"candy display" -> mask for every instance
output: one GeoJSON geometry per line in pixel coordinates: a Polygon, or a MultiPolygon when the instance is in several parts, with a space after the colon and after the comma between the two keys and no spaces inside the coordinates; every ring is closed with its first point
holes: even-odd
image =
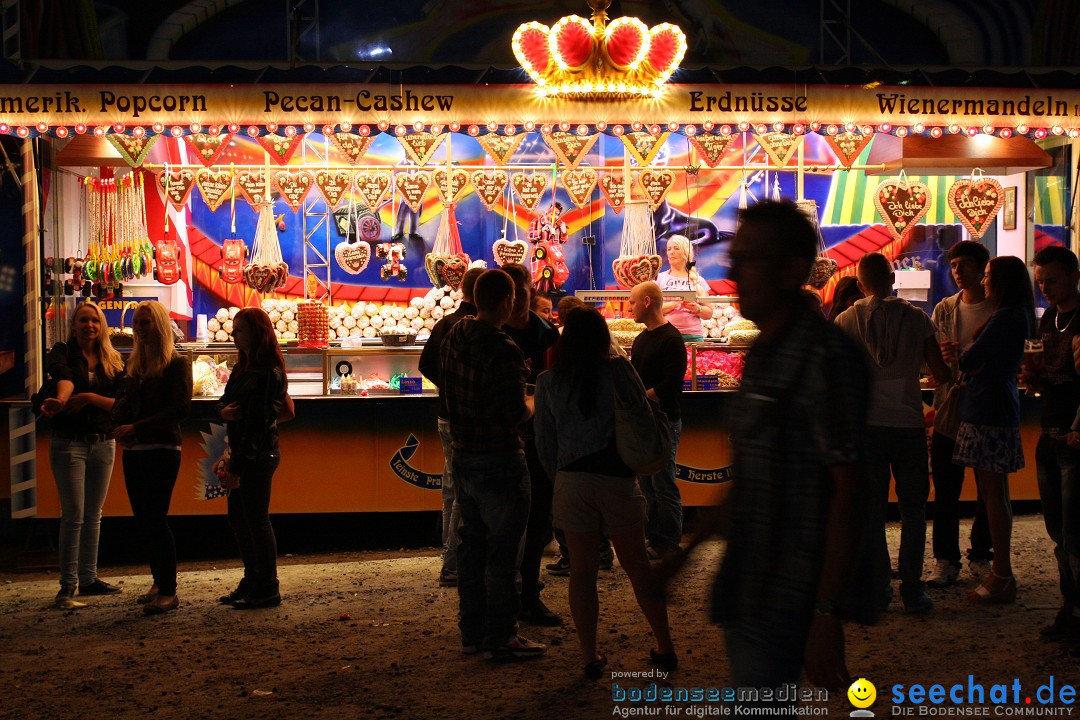
{"type": "MultiPolygon", "coordinates": [[[[329,339],[330,327],[327,307],[321,302],[311,301],[297,303],[296,333],[301,344],[312,346],[327,346],[329,339]]],[[[292,322],[288,328],[292,331],[292,322]]]]}
{"type": "Polygon", "coordinates": [[[230,370],[226,362],[216,363],[213,358],[207,355],[199,355],[192,364],[193,386],[193,392],[195,396],[210,396],[220,394],[229,378],[230,370]]]}

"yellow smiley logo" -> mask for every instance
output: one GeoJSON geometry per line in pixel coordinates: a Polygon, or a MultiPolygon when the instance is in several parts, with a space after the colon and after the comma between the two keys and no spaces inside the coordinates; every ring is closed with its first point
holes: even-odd
{"type": "Polygon", "coordinates": [[[876,688],[872,683],[864,678],[859,678],[849,686],[847,695],[849,700],[854,707],[862,709],[870,707],[876,699],[876,688]]]}

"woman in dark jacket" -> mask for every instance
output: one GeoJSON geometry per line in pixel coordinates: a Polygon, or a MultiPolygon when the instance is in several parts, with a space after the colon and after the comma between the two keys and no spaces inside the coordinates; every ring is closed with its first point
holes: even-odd
{"type": "Polygon", "coordinates": [[[1017,380],[1026,339],[1030,338],[1035,328],[1033,291],[1027,266],[1017,257],[1005,256],[991,259],[984,281],[994,311],[984,327],[979,330],[971,347],[959,356],[959,369],[969,377],[960,394],[959,407],[960,422],[953,459],[954,463],[974,469],[979,491],[985,504],[994,554],[991,571],[982,584],[967,595],[970,600],[982,603],[1014,602],[1017,588],[1011,565],[1012,512],[1008,486],[1008,474],[1025,466],[1020,431],[1020,413],[1017,380]]]}
{"type": "Polygon", "coordinates": [[[115,594],[121,590],[97,577],[97,559],[102,507],[109,488],[115,453],[115,442],[112,438],[113,424],[110,412],[123,377],[123,361],[109,340],[108,327],[102,310],[93,302],[83,302],[75,311],[67,341],[56,343],[48,354],[47,369],[50,377],[56,384],[56,396],[44,400],[41,411],[51,419],[50,463],[61,504],[59,551],[61,587],[54,601],[56,607],[67,610],[86,606],[75,599],[76,585],[80,596],[115,594]]]}
{"type": "Polygon", "coordinates": [[[182,439],[179,423],[189,414],[192,391],[192,374],[185,359],[178,353],[174,344],[168,313],[164,305],[155,301],[143,301],[138,304],[132,319],[134,345],[128,362],[124,390],[114,409],[117,425],[115,436],[124,449],[122,462],[129,500],[144,543],[148,548],[154,585],[139,600],[148,616],[174,610],[180,605],[176,593],[177,567],[175,544],[167,519],[168,511],[180,466],[182,439]]]}
{"type": "Polygon", "coordinates": [[[221,602],[239,609],[252,609],[275,606],[281,603],[276,569],[277,541],[268,515],[273,475],[280,462],[277,422],[292,418],[292,403],[288,397],[283,358],[269,316],[259,308],[244,308],[233,319],[233,335],[239,357],[217,408],[218,415],[226,421],[230,456],[223,486],[230,490],[228,497],[228,518],[237,540],[244,566],[244,576],[236,590],[220,598],[221,602]]]}

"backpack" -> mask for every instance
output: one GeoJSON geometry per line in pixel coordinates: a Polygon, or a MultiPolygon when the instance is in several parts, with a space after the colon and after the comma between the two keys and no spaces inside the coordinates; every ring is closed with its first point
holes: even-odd
{"type": "Polygon", "coordinates": [[[618,454],[626,465],[640,475],[648,475],[661,471],[671,460],[672,445],[669,420],[658,404],[647,397],[646,391],[635,369],[625,358],[613,358],[611,362],[614,396],[615,437],[618,454]]]}

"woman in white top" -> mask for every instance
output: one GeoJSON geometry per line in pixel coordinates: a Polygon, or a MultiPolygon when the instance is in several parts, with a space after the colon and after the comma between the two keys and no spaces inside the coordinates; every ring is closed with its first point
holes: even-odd
{"type": "MultiPolygon", "coordinates": [[[[695,291],[699,297],[709,295],[711,291],[708,285],[694,268],[693,251],[689,238],[679,235],[673,235],[667,240],[666,251],[669,269],[659,274],[656,280],[662,291],[695,291]]],[[[694,301],[670,301],[663,304],[662,309],[665,318],[679,330],[686,342],[699,342],[703,340],[702,320],[712,318],[714,308],[709,304],[701,304],[694,301]]]]}

